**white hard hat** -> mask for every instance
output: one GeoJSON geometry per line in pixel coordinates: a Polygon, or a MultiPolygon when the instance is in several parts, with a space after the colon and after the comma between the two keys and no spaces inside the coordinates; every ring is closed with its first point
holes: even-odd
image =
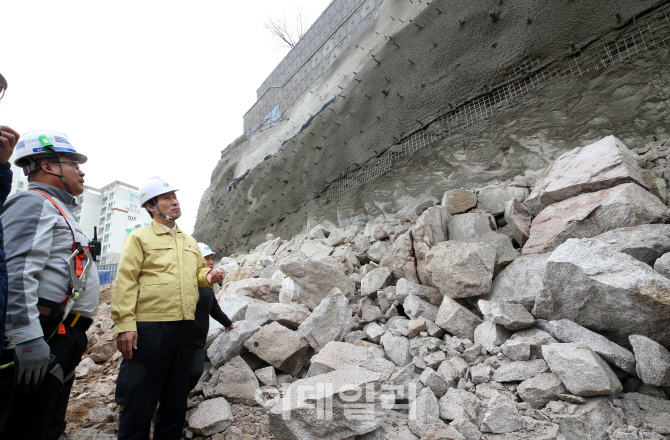
{"type": "Polygon", "coordinates": [[[208,245],[204,244],[205,243],[198,242],[198,245],[203,256],[204,257],[215,254],[208,245]]]}
{"type": "Polygon", "coordinates": [[[85,163],[88,159],[85,155],[78,153],[71,143],[67,135],[57,132],[45,130],[38,130],[26,133],[21,136],[15,148],[15,158],[14,163],[17,167],[24,168],[24,173],[32,171],[35,163],[34,159],[42,157],[65,155],[72,155],[81,164],[85,163]]]}
{"type": "Polygon", "coordinates": [[[139,190],[140,196],[140,201],[141,207],[144,207],[147,201],[148,201],[159,195],[179,190],[175,189],[161,178],[157,176],[148,179],[141,185],[139,190]]]}
{"type": "Polygon", "coordinates": [[[141,221],[134,221],[128,225],[126,229],[126,233],[128,234],[134,230],[144,227],[149,226],[149,223],[141,221]]]}

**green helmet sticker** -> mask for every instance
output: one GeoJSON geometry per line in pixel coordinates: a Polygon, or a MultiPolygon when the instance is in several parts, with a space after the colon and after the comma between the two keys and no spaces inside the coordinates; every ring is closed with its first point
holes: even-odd
{"type": "Polygon", "coordinates": [[[41,144],[41,145],[47,153],[54,153],[53,146],[53,144],[49,138],[45,135],[40,135],[38,138],[41,144]]]}

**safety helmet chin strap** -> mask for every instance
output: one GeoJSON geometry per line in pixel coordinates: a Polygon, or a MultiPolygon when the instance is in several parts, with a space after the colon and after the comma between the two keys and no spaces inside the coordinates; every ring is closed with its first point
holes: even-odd
{"type": "MultiPolygon", "coordinates": [[[[48,174],[50,174],[59,177],[65,188],[68,193],[74,197],[65,178],[63,177],[62,172],[62,165],[60,161],[60,156],[55,156],[58,160],[58,162],[54,162],[54,163],[58,163],[60,167],[60,174],[52,173],[53,172],[44,171],[48,174]]],[[[37,166],[37,162],[31,159],[30,161],[30,165],[29,165],[32,171],[36,170],[37,166]]]]}
{"type": "Polygon", "coordinates": [[[164,214],[161,211],[157,204],[157,199],[155,196],[152,200],[154,206],[157,210],[159,215],[165,219],[169,221],[176,221],[176,218],[171,217],[164,214]]]}

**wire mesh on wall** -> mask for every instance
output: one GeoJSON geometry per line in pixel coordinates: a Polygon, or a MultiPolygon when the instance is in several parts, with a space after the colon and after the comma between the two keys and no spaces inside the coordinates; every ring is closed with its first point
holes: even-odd
{"type": "Polygon", "coordinates": [[[613,36],[605,37],[591,44],[585,49],[543,66],[539,58],[523,61],[508,69],[504,76],[509,82],[496,88],[491,91],[463,104],[455,109],[439,117],[427,126],[411,134],[359,168],[348,173],[331,184],[317,196],[319,201],[327,202],[382,176],[391,169],[395,161],[412,155],[420,149],[424,148],[450,135],[462,132],[473,125],[484,121],[516,103],[525,95],[553,81],[581,76],[604,69],[616,62],[627,60],[633,56],[667,43],[670,38],[670,4],[667,4],[647,16],[636,20],[624,30],[613,36]],[[525,75],[520,79],[515,79],[520,75],[525,75]]]}

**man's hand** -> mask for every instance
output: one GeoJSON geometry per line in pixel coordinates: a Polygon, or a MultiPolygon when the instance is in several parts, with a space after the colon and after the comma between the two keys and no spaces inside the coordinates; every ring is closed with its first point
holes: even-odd
{"type": "Polygon", "coordinates": [[[7,163],[9,160],[20,137],[19,133],[7,126],[0,126],[0,163],[7,163]]]}
{"type": "Polygon", "coordinates": [[[221,270],[217,269],[216,269],[209,272],[206,277],[207,282],[211,285],[222,281],[226,273],[221,270]]]}
{"type": "Polygon", "coordinates": [[[235,328],[234,325],[230,325],[232,326],[226,327],[224,328],[224,332],[230,331],[235,328]]]}
{"type": "Polygon", "coordinates": [[[132,359],[132,350],[137,349],[137,345],[138,335],[136,331],[129,331],[125,332],[122,332],[118,334],[116,339],[117,349],[122,353],[124,358],[128,359],[132,359]]]}
{"type": "Polygon", "coordinates": [[[43,338],[39,338],[16,345],[14,352],[14,357],[15,387],[25,392],[33,392],[42,382],[46,373],[50,358],[50,348],[43,338]]]}

